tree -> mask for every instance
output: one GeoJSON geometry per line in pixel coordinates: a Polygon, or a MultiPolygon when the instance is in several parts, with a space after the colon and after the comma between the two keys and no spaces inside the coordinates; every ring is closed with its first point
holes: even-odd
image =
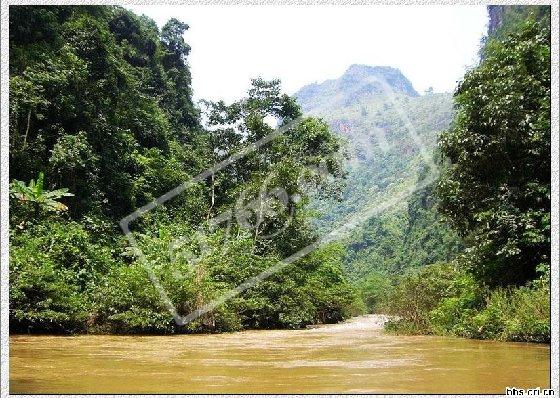
{"type": "Polygon", "coordinates": [[[145,201],[162,194],[184,181],[185,174],[177,176],[179,170],[189,169],[194,164],[200,168],[201,150],[186,146],[195,144],[199,124],[197,111],[192,102],[190,74],[186,60],[188,47],[181,35],[186,25],[174,20],[160,33],[155,25],[119,7],[18,7],[10,9],[11,38],[10,43],[10,178],[27,181],[43,169],[50,177],[54,188],[69,187],[75,194],[70,213],[75,219],[95,211],[111,217],[124,216],[145,201]],[[35,32],[32,40],[24,35],[30,30],[35,32]],[[172,169],[177,170],[171,177],[165,172],[172,169]],[[29,21],[37,21],[38,27],[29,26],[29,21]],[[142,184],[149,179],[156,184],[142,184]]]}
{"type": "MultiPolygon", "coordinates": [[[[228,106],[222,102],[209,105],[209,129],[201,127],[199,111],[192,102],[191,77],[187,61],[190,48],[183,37],[189,25],[172,18],[160,32],[154,21],[114,6],[15,6],[10,8],[10,173],[11,183],[10,256],[10,320],[14,330],[150,332],[226,331],[246,327],[300,327],[311,322],[339,320],[349,315],[354,298],[352,287],[343,280],[339,255],[329,248],[287,268],[184,327],[176,325],[149,278],[145,265],[126,244],[118,225],[119,219],[185,182],[225,158],[302,115],[295,100],[281,91],[280,81],[254,80],[246,97],[228,106]],[[43,170],[49,177],[49,190],[45,189],[43,170]],[[40,178],[23,183],[38,174],[40,178]]],[[[197,184],[137,220],[131,228],[153,270],[181,314],[186,315],[309,244],[315,237],[307,207],[309,202],[304,182],[311,181],[314,189],[327,187],[327,180],[309,170],[322,163],[335,177],[341,175],[337,158],[340,144],[323,121],[307,117],[274,140],[197,184]],[[214,218],[229,214],[226,224],[219,224],[214,218]]]]}
{"type": "MultiPolygon", "coordinates": [[[[303,207],[307,202],[309,192],[304,192],[301,181],[312,179],[317,188],[327,189],[326,176],[311,175],[310,169],[324,164],[325,171],[340,178],[342,174],[339,158],[340,142],[323,121],[312,118],[304,118],[283,134],[267,144],[248,154],[210,178],[211,194],[211,209],[215,213],[222,208],[233,205],[238,198],[256,199],[257,206],[269,207],[266,201],[275,202],[276,209],[265,216],[264,208],[259,208],[245,221],[254,227],[255,238],[274,235],[274,243],[261,241],[262,245],[271,245],[286,255],[290,255],[311,241],[310,227],[305,220],[307,216],[303,207]],[[270,191],[279,188],[287,195],[282,205],[265,193],[263,189],[270,191]],[[284,225],[288,228],[277,236],[272,231],[284,225]]],[[[212,146],[211,155],[214,163],[225,159],[243,147],[272,133],[277,126],[266,122],[270,119],[275,120],[279,127],[297,119],[301,114],[299,107],[293,98],[281,93],[279,80],[269,81],[254,79],[246,97],[232,104],[206,102],[210,141],[212,146]]]]}
{"type": "Polygon", "coordinates": [[[169,51],[177,57],[177,60],[184,62],[185,58],[190,52],[190,46],[185,41],[183,37],[184,32],[190,29],[188,25],[172,17],[164,26],[161,33],[162,42],[169,51]]]}
{"type": "Polygon", "coordinates": [[[438,185],[438,193],[441,200],[440,209],[467,240],[467,261],[472,272],[482,281],[492,286],[524,283],[534,278],[538,264],[550,262],[550,33],[530,20],[516,31],[502,39],[490,39],[484,49],[485,56],[478,67],[467,73],[456,91],[455,100],[458,111],[453,127],[441,136],[440,147],[448,163],[438,185]]]}

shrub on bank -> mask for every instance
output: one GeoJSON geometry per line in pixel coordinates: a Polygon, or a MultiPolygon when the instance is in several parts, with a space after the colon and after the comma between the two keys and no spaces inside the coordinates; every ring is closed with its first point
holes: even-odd
{"type": "MultiPolygon", "coordinates": [[[[82,224],[59,217],[50,217],[38,224],[11,230],[10,255],[10,332],[90,333],[180,333],[232,331],[251,328],[300,328],[312,323],[334,323],[361,312],[360,302],[353,286],[345,280],[341,267],[341,249],[336,245],[326,245],[291,265],[272,275],[185,326],[177,326],[159,292],[151,282],[145,265],[135,258],[123,239],[111,241],[98,223],[82,224]]],[[[254,240],[240,233],[236,240],[227,240],[218,233],[203,237],[211,244],[195,266],[189,261],[191,251],[200,250],[199,240],[188,225],[166,224],[147,234],[138,235],[137,240],[156,277],[180,315],[187,315],[279,262],[279,255],[254,253],[254,240]],[[182,251],[170,249],[178,236],[184,236],[182,251]]]]}
{"type": "Polygon", "coordinates": [[[465,337],[482,338],[491,338],[500,340],[538,342],[550,342],[550,292],[548,284],[540,282],[531,286],[515,288],[499,289],[491,293],[487,300],[486,307],[472,317],[471,328],[466,330],[465,337]]]}
{"type": "Polygon", "coordinates": [[[490,289],[479,285],[471,275],[446,264],[438,264],[407,274],[396,285],[385,305],[391,315],[397,315],[400,319],[389,322],[386,327],[388,331],[405,334],[427,334],[452,335],[469,338],[537,342],[550,342],[550,292],[549,277],[545,275],[525,286],[490,289]]]}
{"type": "Polygon", "coordinates": [[[437,308],[443,300],[457,296],[457,273],[451,264],[435,264],[425,267],[412,270],[398,279],[387,299],[385,306],[388,314],[398,316],[399,320],[389,322],[388,328],[397,331],[401,330],[410,333],[432,333],[432,325],[430,317],[431,311],[437,308]]]}
{"type": "Polygon", "coordinates": [[[115,263],[110,249],[96,238],[91,230],[76,222],[50,218],[48,222],[34,224],[27,229],[11,231],[10,250],[10,329],[14,331],[37,332],[74,332],[86,330],[92,305],[89,293],[103,278],[103,274],[109,270],[115,263]]]}

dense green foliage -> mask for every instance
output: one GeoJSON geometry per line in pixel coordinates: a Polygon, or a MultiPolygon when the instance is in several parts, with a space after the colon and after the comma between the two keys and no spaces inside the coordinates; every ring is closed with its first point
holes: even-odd
{"type": "Polygon", "coordinates": [[[550,341],[550,58],[549,7],[490,6],[490,35],[483,43],[480,63],[466,74],[454,95],[429,91],[420,96],[397,68],[352,65],[340,78],[304,87],[294,98],[282,93],[280,81],[253,80],[247,95],[234,103],[193,101],[188,63],[190,48],[183,38],[189,26],[173,18],[160,30],[152,20],[113,6],[11,6],[10,17],[10,327],[13,332],[173,333],[238,330],[245,328],[299,328],[309,324],[337,322],[365,310],[395,315],[387,328],[397,332],[455,335],[464,337],[539,342],[550,341]],[[324,233],[412,189],[410,193],[381,212],[370,214],[337,242],[324,245],[183,326],[177,325],[153,281],[160,284],[179,315],[188,315],[317,240],[324,233]],[[286,132],[259,149],[187,186],[181,194],[141,216],[130,225],[136,249],[117,226],[121,218],[288,123],[286,132]],[[435,158],[441,175],[434,181],[429,180],[428,157],[435,158]]]}
{"type": "Polygon", "coordinates": [[[429,266],[409,273],[399,278],[398,282],[386,294],[383,310],[400,317],[386,325],[388,330],[400,333],[420,333],[453,335],[470,338],[539,342],[550,342],[550,279],[546,274],[528,286],[517,288],[510,287],[506,288],[490,289],[481,286],[470,274],[451,265],[443,263],[429,266]]]}
{"type": "Polygon", "coordinates": [[[189,26],[172,18],[160,31],[153,21],[116,6],[15,6],[10,8],[10,208],[10,318],[12,331],[153,333],[233,330],[243,328],[300,327],[315,322],[336,322],[362,309],[354,289],[341,274],[342,251],[337,245],[328,245],[275,274],[185,326],[177,326],[149,277],[148,268],[166,291],[180,315],[186,315],[314,241],[315,235],[310,220],[308,190],[328,192],[330,183],[312,172],[312,166],[322,164],[331,175],[340,178],[339,141],[319,119],[305,118],[268,145],[186,189],[183,193],[138,220],[130,227],[147,261],[142,263],[118,227],[120,218],[275,130],[269,119],[282,126],[302,115],[294,99],[281,93],[280,82],[255,79],[247,96],[234,104],[205,103],[206,126],[201,126],[201,110],[192,103],[191,77],[187,62],[190,48],[182,36],[189,26]]]}
{"type": "Polygon", "coordinates": [[[452,264],[433,265],[397,278],[391,285],[385,285],[378,308],[398,316],[387,327],[395,332],[449,334],[472,338],[541,342],[550,342],[550,60],[550,38],[545,7],[523,9],[505,6],[491,6],[490,12],[495,24],[491,22],[491,34],[485,43],[480,64],[466,74],[455,94],[457,115],[451,128],[441,135],[440,146],[445,164],[436,188],[439,210],[463,238],[467,250],[452,264]]]}
{"type": "Polygon", "coordinates": [[[437,201],[433,193],[434,187],[431,183],[425,188],[419,189],[404,201],[388,211],[365,222],[364,226],[359,228],[346,240],[347,248],[345,267],[353,280],[360,281],[372,274],[382,273],[391,278],[401,274],[410,268],[418,268],[441,261],[451,261],[462,249],[462,244],[458,237],[446,224],[442,216],[435,209],[437,201]]]}
{"type": "Polygon", "coordinates": [[[188,49],[181,36],[187,25],[172,29],[178,22],[171,20],[159,34],[155,24],[119,8],[101,7],[47,7],[24,6],[10,9],[10,177],[26,181],[44,171],[51,187],[66,188],[76,196],[67,202],[72,216],[96,213],[115,218],[128,213],[154,195],[162,194],[184,180],[187,174],[178,171],[198,166],[193,159],[178,159],[179,155],[187,153],[198,125],[197,112],[190,98],[190,74],[184,62],[188,49]],[[160,184],[146,184],[141,177],[159,172],[160,184]],[[170,175],[161,174],[162,169],[178,170],[170,175]]]}
{"type": "MultiPolygon", "coordinates": [[[[540,25],[539,28],[546,30],[550,28],[551,20],[551,6],[547,5],[492,5],[487,7],[489,16],[488,36],[485,41],[489,38],[498,39],[502,39],[516,32],[519,28],[519,26],[529,19],[535,21],[540,25]]],[[[483,45],[482,54],[484,54],[485,48],[483,45]]]]}
{"type": "Polygon", "coordinates": [[[490,285],[522,284],[536,277],[536,269],[539,264],[550,264],[550,42],[548,30],[540,30],[537,24],[527,21],[519,30],[502,40],[488,40],[485,49],[486,56],[478,67],[469,72],[459,86],[455,96],[458,112],[453,128],[443,134],[440,143],[442,151],[449,163],[438,185],[441,202],[440,209],[467,240],[469,246],[467,259],[473,273],[482,281],[490,285]]]}

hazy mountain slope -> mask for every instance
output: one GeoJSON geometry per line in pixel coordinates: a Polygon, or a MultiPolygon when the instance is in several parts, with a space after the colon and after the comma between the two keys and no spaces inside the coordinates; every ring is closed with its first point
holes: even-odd
{"type": "Polygon", "coordinates": [[[336,79],[328,80],[320,84],[316,83],[308,85],[299,90],[296,96],[300,105],[305,112],[313,113],[316,111],[320,112],[329,109],[348,106],[356,101],[369,97],[370,98],[383,93],[383,88],[378,82],[372,81],[368,81],[368,78],[375,77],[381,78],[385,81],[397,92],[413,97],[418,96],[409,80],[397,69],[385,66],[377,66],[375,67],[355,64],[350,66],[347,70],[340,78],[336,79]]]}
{"type": "MultiPolygon", "coordinates": [[[[304,112],[324,118],[335,132],[344,137],[348,155],[346,162],[347,178],[339,201],[331,199],[317,199],[316,208],[321,215],[318,227],[326,232],[343,223],[351,216],[391,200],[406,188],[414,185],[420,172],[425,168],[426,158],[431,159],[439,132],[447,128],[452,118],[452,97],[449,93],[418,95],[410,82],[397,68],[353,65],[339,78],[305,86],[295,94],[304,112]]],[[[448,258],[449,241],[455,241],[455,237],[449,238],[450,232],[439,223],[439,217],[435,213],[430,190],[426,200],[413,202],[411,198],[398,201],[391,209],[370,219],[352,232],[348,238],[347,269],[351,277],[360,278],[366,276],[373,270],[398,271],[409,266],[417,266],[448,258]],[[433,248],[444,241],[443,249],[434,252],[433,248]],[[413,234],[415,238],[414,242],[407,238],[413,234]],[[425,253],[423,247],[435,255],[425,253]],[[418,208],[418,203],[423,203],[424,208],[418,208]],[[414,219],[410,214],[421,215],[414,219]]]]}

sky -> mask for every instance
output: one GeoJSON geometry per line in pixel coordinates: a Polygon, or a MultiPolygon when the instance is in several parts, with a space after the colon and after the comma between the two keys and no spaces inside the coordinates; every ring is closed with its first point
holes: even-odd
{"type": "Polygon", "coordinates": [[[234,101],[244,96],[253,77],[280,78],[284,92],[292,94],[305,85],[339,77],[352,64],[364,64],[374,66],[389,66],[397,68],[410,80],[417,91],[422,92],[432,86],[435,92],[452,92],[467,69],[476,63],[479,46],[487,26],[486,6],[384,6],[380,5],[362,6],[287,6],[159,5],[141,6],[127,6],[137,14],[144,14],[153,19],[161,29],[166,20],[175,17],[191,26],[184,36],[191,49],[188,61],[191,69],[194,100],[204,99],[234,101]]]}

